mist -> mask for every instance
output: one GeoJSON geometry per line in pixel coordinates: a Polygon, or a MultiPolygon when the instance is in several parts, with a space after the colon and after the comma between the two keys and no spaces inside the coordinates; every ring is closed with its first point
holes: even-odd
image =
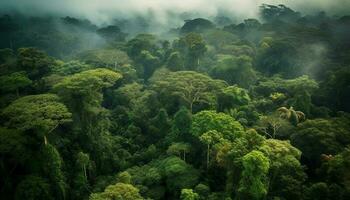
{"type": "Polygon", "coordinates": [[[231,18],[236,22],[248,18],[258,18],[259,6],[264,3],[269,4],[283,4],[304,14],[312,14],[320,11],[324,11],[329,15],[343,15],[349,13],[350,7],[350,1],[346,0],[310,0],[306,1],[302,0],[212,0],[189,0],[185,1],[169,0],[75,0],[2,0],[0,3],[0,13],[18,13],[23,15],[36,16],[70,16],[88,19],[93,23],[99,25],[103,25],[112,23],[114,19],[132,19],[136,17],[141,17],[146,18],[148,23],[153,27],[152,29],[157,31],[157,27],[167,28],[182,25],[184,19],[197,17],[212,18],[218,15],[223,14],[231,18]]]}

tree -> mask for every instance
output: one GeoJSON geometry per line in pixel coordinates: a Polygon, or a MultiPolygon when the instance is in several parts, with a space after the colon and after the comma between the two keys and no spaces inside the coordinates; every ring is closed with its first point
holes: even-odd
{"type": "Polygon", "coordinates": [[[247,197],[251,199],[263,199],[266,194],[268,190],[266,177],[270,166],[269,163],[269,159],[265,157],[263,153],[259,151],[254,150],[243,157],[243,168],[242,177],[240,183],[239,191],[243,197],[247,197]]]}
{"type": "Polygon", "coordinates": [[[190,144],[186,143],[175,143],[171,144],[168,148],[167,153],[171,155],[176,155],[181,158],[181,156],[183,160],[186,161],[186,152],[187,154],[190,150],[190,144]],[[181,155],[182,153],[182,157],[181,155]]]}
{"type": "Polygon", "coordinates": [[[105,192],[97,193],[92,193],[89,198],[89,200],[112,200],[116,199],[127,200],[141,200],[143,199],[139,193],[139,189],[136,188],[130,184],[120,183],[116,183],[118,184],[108,186],[104,191],[105,192]]]}
{"type": "Polygon", "coordinates": [[[267,137],[275,139],[276,138],[288,138],[290,134],[290,132],[293,126],[285,119],[280,117],[278,114],[272,114],[265,116],[261,116],[258,122],[257,121],[257,125],[256,129],[266,135],[267,137]]]}
{"type": "Polygon", "coordinates": [[[300,17],[300,13],[296,12],[288,7],[282,4],[277,6],[273,5],[266,4],[262,4],[260,7],[260,14],[264,20],[271,22],[271,21],[278,20],[283,20],[287,21],[294,20],[298,19],[300,17]]]}
{"type": "MultiPolygon", "coordinates": [[[[116,81],[122,77],[120,74],[106,69],[99,68],[99,69],[90,70],[79,73],[66,77],[60,82],[54,86],[54,90],[62,97],[69,107],[77,116],[80,121],[85,121],[89,122],[89,114],[96,114],[100,111],[91,109],[92,107],[99,108],[103,97],[101,93],[103,88],[112,87],[116,81]]],[[[74,119],[77,120],[77,118],[74,119]]]]}
{"type": "Polygon", "coordinates": [[[237,108],[241,106],[247,105],[250,103],[251,99],[248,93],[248,91],[235,85],[233,86],[229,86],[225,88],[222,89],[217,98],[218,104],[218,109],[219,111],[223,111],[226,109],[237,108]]]}
{"type": "Polygon", "coordinates": [[[206,104],[211,106],[216,103],[216,94],[221,87],[225,86],[225,83],[217,80],[214,80],[207,76],[196,72],[188,71],[179,71],[177,72],[170,72],[163,77],[153,77],[156,78],[153,82],[152,86],[155,90],[164,95],[169,96],[173,96],[177,97],[187,105],[192,114],[194,104],[200,104],[198,103],[206,104]]]}
{"type": "Polygon", "coordinates": [[[293,125],[297,125],[300,121],[301,122],[305,120],[305,114],[303,112],[299,111],[295,111],[292,106],[288,109],[285,107],[281,107],[276,110],[280,113],[280,117],[285,119],[290,120],[293,125]]]}
{"type": "Polygon", "coordinates": [[[126,171],[119,173],[117,179],[118,177],[118,182],[127,184],[131,184],[131,175],[126,171]]]}
{"type": "Polygon", "coordinates": [[[231,44],[238,41],[239,40],[238,36],[226,31],[216,29],[214,30],[210,30],[205,32],[203,36],[205,40],[206,41],[207,41],[209,45],[212,45],[221,52],[221,51],[225,45],[231,44]]]}
{"type": "Polygon", "coordinates": [[[91,66],[108,68],[115,71],[119,69],[123,66],[129,65],[132,64],[132,61],[127,54],[127,53],[121,50],[115,49],[97,49],[95,50],[90,50],[84,51],[78,54],[77,53],[76,59],[85,63],[91,66]]]}
{"type": "Polygon", "coordinates": [[[19,96],[19,90],[28,86],[32,84],[32,81],[26,76],[25,72],[15,72],[11,74],[6,76],[0,76],[0,90],[4,92],[11,92],[15,91],[18,98],[19,96]]]}
{"type": "Polygon", "coordinates": [[[301,151],[292,146],[289,141],[284,141],[273,139],[269,139],[264,141],[259,149],[270,160],[269,177],[269,189],[268,196],[272,198],[275,197],[282,197],[286,199],[298,199],[302,198],[303,190],[303,184],[306,178],[306,173],[305,175],[304,168],[300,162],[301,155],[301,151]]]}
{"type": "Polygon", "coordinates": [[[47,56],[44,52],[39,50],[35,48],[20,48],[17,50],[18,54],[18,65],[20,69],[27,72],[28,76],[31,80],[35,80],[40,78],[47,74],[51,71],[54,60],[50,57],[47,56]]]}
{"type": "Polygon", "coordinates": [[[223,56],[219,59],[217,64],[210,72],[211,76],[215,78],[224,80],[230,84],[230,85],[235,84],[239,85],[240,87],[247,88],[253,84],[256,80],[256,74],[252,67],[252,58],[244,55],[242,56],[237,57],[231,56],[223,56]]]}
{"type": "Polygon", "coordinates": [[[150,53],[154,53],[156,50],[157,49],[156,44],[156,38],[154,35],[150,34],[139,34],[132,39],[128,41],[126,45],[128,54],[132,59],[137,61],[142,51],[145,50],[149,51],[150,53]]]}
{"type": "Polygon", "coordinates": [[[138,60],[138,61],[142,66],[143,75],[142,77],[147,81],[152,75],[155,70],[159,67],[160,63],[160,61],[158,57],[152,55],[149,51],[145,50],[142,50],[140,54],[138,60]]]}
{"type": "Polygon", "coordinates": [[[342,117],[337,118],[308,120],[298,125],[296,130],[291,136],[291,141],[292,145],[296,147],[302,151],[302,156],[305,163],[310,167],[315,168],[321,164],[321,154],[330,155],[334,155],[340,152],[346,145],[350,144],[350,138],[348,118],[342,117]]]}
{"type": "Polygon", "coordinates": [[[228,115],[227,115],[223,113],[217,113],[214,111],[202,111],[192,116],[193,120],[191,129],[191,133],[199,138],[200,136],[209,131],[216,131],[222,134],[223,138],[232,141],[237,138],[242,136],[244,134],[244,130],[241,124],[228,115]]]}
{"type": "Polygon", "coordinates": [[[196,193],[192,191],[194,190],[190,189],[183,189],[182,188],[181,193],[180,199],[183,200],[199,200],[199,195],[196,193]]]}
{"type": "Polygon", "coordinates": [[[207,48],[204,40],[201,35],[197,33],[191,32],[184,36],[174,43],[175,49],[182,53],[185,57],[185,65],[186,69],[191,70],[196,70],[200,64],[200,59],[204,54],[207,50],[207,48]]]}
{"type": "Polygon", "coordinates": [[[57,62],[57,65],[54,66],[52,70],[54,74],[57,74],[61,76],[71,75],[76,73],[80,73],[80,72],[92,69],[92,66],[81,62],[77,60],[72,60],[74,61],[64,62],[57,62]]]}
{"type": "Polygon", "coordinates": [[[256,61],[255,65],[259,71],[263,72],[269,75],[272,75],[278,73],[282,74],[286,77],[294,77],[300,75],[301,70],[296,67],[301,67],[296,65],[295,59],[294,59],[297,55],[297,50],[295,46],[291,41],[285,40],[271,40],[267,42],[264,40],[260,43],[265,45],[260,47],[256,61]]]}
{"type": "Polygon", "coordinates": [[[169,138],[173,141],[186,141],[190,132],[190,130],[192,122],[192,115],[188,109],[184,107],[181,107],[175,114],[172,126],[171,138],[169,138]]]}
{"type": "Polygon", "coordinates": [[[32,200],[43,199],[47,199],[49,200],[54,199],[50,190],[50,186],[48,182],[43,178],[38,176],[32,175],[28,175],[19,183],[16,189],[15,199],[18,200],[25,199],[32,200]]]}
{"type": "Polygon", "coordinates": [[[197,19],[190,20],[186,20],[185,24],[181,27],[180,32],[184,34],[194,32],[203,32],[208,30],[213,29],[215,28],[214,24],[210,21],[206,19],[200,18],[195,18],[197,19]]]}
{"type": "Polygon", "coordinates": [[[176,51],[176,52],[171,53],[167,61],[166,66],[168,68],[172,71],[179,71],[184,69],[184,63],[183,58],[182,58],[180,53],[176,51]]]}
{"type": "Polygon", "coordinates": [[[40,158],[41,167],[44,174],[50,181],[50,186],[55,197],[58,199],[64,200],[66,196],[66,185],[62,169],[62,159],[59,153],[56,148],[52,145],[50,144],[46,144],[48,145],[43,146],[40,153],[41,157],[40,158]]]}
{"type": "Polygon", "coordinates": [[[8,107],[4,109],[2,114],[9,120],[6,123],[8,127],[10,127],[22,130],[28,130],[33,129],[37,131],[44,139],[45,146],[47,143],[47,135],[57,128],[61,124],[71,121],[71,114],[68,110],[65,105],[59,102],[59,96],[52,94],[42,94],[40,95],[31,95],[20,98],[11,103],[8,107]]]}
{"type": "Polygon", "coordinates": [[[74,186],[73,196],[77,199],[80,197],[87,196],[87,192],[91,189],[90,188],[88,177],[88,170],[90,162],[90,158],[88,154],[81,152],[80,152],[76,154],[76,160],[75,164],[76,168],[76,177],[74,178],[74,182],[73,186],[74,186]]]}
{"type": "Polygon", "coordinates": [[[169,157],[159,161],[158,168],[160,172],[165,179],[166,186],[169,192],[173,194],[177,194],[179,195],[181,189],[186,188],[191,188],[195,186],[198,182],[199,174],[197,170],[187,163],[179,158],[174,156],[170,156],[172,157],[169,157]]]}
{"type": "Polygon", "coordinates": [[[120,41],[124,41],[127,34],[123,33],[118,26],[114,26],[112,25],[110,26],[104,27],[99,29],[95,32],[98,32],[96,33],[103,37],[107,40],[109,40],[114,41],[112,40],[120,41]]]}
{"type": "Polygon", "coordinates": [[[73,113],[73,124],[78,143],[84,152],[88,153],[96,164],[96,168],[101,171],[110,171],[115,167],[111,167],[116,163],[116,156],[113,152],[112,148],[115,141],[109,132],[109,114],[108,110],[102,107],[103,96],[102,89],[113,86],[122,76],[118,73],[107,69],[97,68],[99,69],[90,70],[68,76],[63,79],[53,87],[54,91],[58,93],[73,113]]]}
{"type": "Polygon", "coordinates": [[[199,140],[207,145],[207,169],[209,168],[209,164],[210,160],[209,155],[210,157],[210,146],[215,143],[219,142],[222,137],[221,133],[220,133],[215,130],[211,130],[201,135],[199,139],[201,139],[199,140]]]}

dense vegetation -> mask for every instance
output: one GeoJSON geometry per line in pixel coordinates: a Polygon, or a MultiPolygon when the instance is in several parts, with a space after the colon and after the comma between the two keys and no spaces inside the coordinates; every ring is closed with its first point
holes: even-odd
{"type": "Polygon", "coordinates": [[[88,21],[69,17],[28,17],[17,15],[3,15],[0,19],[0,114],[0,199],[32,200],[51,199],[127,200],[148,199],[217,200],[269,199],[280,200],[347,200],[350,196],[350,16],[329,17],[323,11],[316,15],[303,15],[285,6],[261,5],[260,10],[261,19],[247,19],[238,24],[222,24],[202,18],[187,20],[183,26],[160,36],[147,33],[128,35],[118,23],[100,27],[88,21]]]}

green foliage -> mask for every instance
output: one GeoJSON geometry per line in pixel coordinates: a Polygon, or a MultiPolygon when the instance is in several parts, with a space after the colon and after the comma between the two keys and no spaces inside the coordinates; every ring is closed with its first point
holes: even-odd
{"type": "Polygon", "coordinates": [[[131,175],[126,171],[124,172],[119,173],[117,179],[118,177],[118,182],[127,184],[131,184],[131,175]]]}
{"type": "Polygon", "coordinates": [[[193,117],[193,121],[191,129],[191,133],[196,136],[199,137],[203,134],[209,131],[216,131],[222,134],[223,138],[233,141],[235,139],[242,136],[244,132],[243,128],[240,123],[236,121],[231,117],[230,116],[223,113],[217,113],[214,111],[202,111],[192,116],[193,117]]]}
{"type": "Polygon", "coordinates": [[[89,198],[89,200],[111,200],[115,199],[132,200],[140,200],[144,199],[140,196],[139,191],[138,189],[133,186],[129,184],[121,183],[116,183],[118,184],[108,186],[102,193],[92,193],[89,198]]]}
{"type": "Polygon", "coordinates": [[[50,200],[55,198],[51,195],[50,186],[46,180],[40,177],[32,175],[27,175],[29,176],[24,177],[17,187],[16,192],[15,199],[18,200],[24,199],[33,200],[42,199],[46,199],[50,200]]]}
{"type": "Polygon", "coordinates": [[[270,166],[269,159],[265,157],[263,153],[258,151],[252,151],[243,157],[243,167],[242,178],[240,182],[239,193],[240,191],[241,195],[252,199],[263,199],[267,193],[267,189],[266,176],[268,172],[270,166]]]}
{"type": "Polygon", "coordinates": [[[305,15],[282,5],[264,5],[260,7],[260,19],[229,19],[222,10],[211,21],[201,18],[191,19],[196,11],[179,15],[178,10],[167,12],[164,16],[173,20],[148,20],[159,16],[152,10],[144,15],[130,16],[124,19],[118,17],[107,23],[96,25],[88,20],[71,17],[47,16],[31,17],[3,9],[7,14],[0,17],[0,199],[62,199],[121,200],[154,199],[219,200],[268,199],[279,200],[350,199],[350,176],[349,51],[350,16],[342,16],[335,10],[332,17],[323,12],[305,15]],[[184,26],[170,27],[179,19],[185,20],[184,26]]]}
{"type": "Polygon", "coordinates": [[[43,131],[45,132],[40,134],[46,134],[54,129],[59,125],[70,121],[71,114],[68,110],[64,104],[60,103],[57,95],[51,94],[43,94],[39,95],[31,95],[23,97],[15,101],[3,110],[3,115],[8,118],[7,126],[22,130],[37,129],[35,130],[43,131]]]}
{"type": "Polygon", "coordinates": [[[76,57],[79,60],[89,65],[97,67],[105,67],[111,69],[117,69],[117,67],[129,64],[132,64],[132,62],[128,55],[123,51],[114,49],[97,49],[95,50],[90,50],[79,53],[76,57]]]}
{"type": "Polygon", "coordinates": [[[4,92],[16,92],[18,97],[19,93],[19,89],[22,89],[32,84],[32,81],[26,76],[25,72],[15,72],[7,76],[0,76],[0,90],[4,92]]]}
{"type": "Polygon", "coordinates": [[[218,110],[221,111],[225,110],[226,109],[236,108],[242,106],[247,105],[250,103],[251,99],[247,91],[247,90],[241,88],[235,85],[234,86],[230,86],[225,88],[220,91],[222,92],[218,94],[218,100],[217,98],[218,104],[218,110]]]}
{"type": "Polygon", "coordinates": [[[92,69],[92,66],[88,65],[89,64],[82,63],[76,60],[68,62],[61,62],[57,64],[59,65],[55,65],[53,69],[53,73],[63,76],[71,75],[77,73],[91,69],[92,69]]]}
{"type": "Polygon", "coordinates": [[[273,139],[265,140],[259,150],[264,153],[266,157],[270,160],[269,176],[270,180],[269,185],[269,196],[284,197],[287,199],[298,199],[302,198],[303,190],[302,185],[306,178],[306,175],[303,168],[300,163],[301,152],[290,144],[289,141],[282,141],[273,139]]]}
{"type": "Polygon", "coordinates": [[[171,53],[167,61],[166,67],[168,68],[172,71],[179,71],[184,69],[184,63],[183,59],[180,54],[179,52],[175,52],[171,53]]]}
{"type": "Polygon", "coordinates": [[[59,153],[55,147],[49,144],[44,146],[43,146],[41,152],[42,150],[42,158],[41,164],[42,162],[42,168],[44,173],[52,183],[51,186],[56,198],[59,199],[65,199],[66,194],[65,189],[66,189],[66,185],[62,171],[62,160],[59,153]]]}
{"type": "Polygon", "coordinates": [[[44,76],[45,75],[50,72],[53,64],[53,59],[47,56],[44,52],[34,48],[22,48],[18,49],[18,65],[20,69],[27,72],[28,76],[31,80],[37,79],[44,76]]]}
{"type": "Polygon", "coordinates": [[[179,193],[182,188],[191,188],[195,186],[197,184],[199,176],[198,171],[192,167],[192,166],[185,163],[186,162],[177,157],[169,157],[165,159],[160,161],[160,166],[159,166],[161,174],[165,176],[165,180],[168,191],[179,193]]]}
{"type": "Polygon", "coordinates": [[[215,78],[221,79],[227,81],[230,85],[235,84],[236,84],[242,87],[247,88],[251,85],[256,81],[256,75],[253,69],[252,68],[252,58],[245,56],[234,57],[232,56],[221,56],[223,57],[218,60],[218,64],[211,70],[210,74],[215,78]]]}
{"type": "Polygon", "coordinates": [[[185,57],[185,66],[187,70],[196,70],[200,64],[200,59],[204,54],[207,50],[206,44],[204,40],[201,35],[197,33],[192,32],[185,35],[185,36],[174,42],[173,47],[174,45],[175,49],[182,53],[185,57]]]}
{"type": "Polygon", "coordinates": [[[183,200],[199,200],[199,195],[196,193],[192,191],[194,190],[190,189],[183,189],[182,188],[181,193],[180,199],[183,200]]]}
{"type": "Polygon", "coordinates": [[[225,83],[217,80],[214,80],[207,76],[206,75],[191,71],[180,71],[178,72],[170,72],[162,77],[154,77],[152,87],[157,91],[168,98],[175,97],[179,98],[190,110],[192,112],[195,104],[202,104],[211,106],[215,105],[216,101],[216,91],[221,88],[225,86],[225,83]]]}
{"type": "Polygon", "coordinates": [[[333,155],[341,151],[343,146],[349,144],[350,140],[349,128],[349,124],[346,118],[333,118],[331,119],[320,119],[308,120],[300,124],[294,134],[292,134],[291,139],[292,144],[302,151],[304,156],[307,160],[308,164],[312,166],[319,165],[321,156],[321,154],[329,155],[333,155]]]}

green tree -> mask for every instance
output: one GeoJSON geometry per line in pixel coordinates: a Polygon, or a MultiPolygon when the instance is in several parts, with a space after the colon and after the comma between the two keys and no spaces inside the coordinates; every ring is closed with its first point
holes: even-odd
{"type": "Polygon", "coordinates": [[[112,171],[117,162],[117,155],[112,153],[113,144],[117,141],[110,135],[109,130],[110,122],[108,118],[109,114],[108,110],[102,107],[103,95],[102,90],[112,86],[122,77],[120,74],[107,69],[100,69],[89,70],[66,77],[57,84],[53,88],[67,105],[73,114],[73,127],[75,131],[78,143],[84,152],[88,153],[96,164],[97,170],[101,172],[112,171]]]}
{"type": "Polygon", "coordinates": [[[272,198],[272,197],[276,197],[288,199],[301,199],[303,192],[303,184],[307,177],[304,171],[304,167],[300,164],[301,152],[291,145],[289,141],[284,141],[273,139],[265,140],[259,149],[270,161],[269,176],[269,189],[268,196],[272,198]]]}
{"type": "Polygon", "coordinates": [[[124,200],[141,200],[143,199],[139,193],[139,189],[135,188],[133,185],[122,183],[116,183],[118,184],[108,186],[104,191],[105,192],[97,193],[92,193],[89,198],[89,200],[113,200],[117,199],[124,200]]]}
{"type": "Polygon", "coordinates": [[[74,185],[73,196],[76,200],[77,199],[80,197],[86,197],[88,192],[89,192],[90,188],[88,177],[88,171],[90,162],[90,158],[88,154],[81,152],[80,152],[76,154],[76,160],[75,164],[76,168],[76,177],[74,178],[74,182],[73,187],[74,185]]]}
{"type": "Polygon", "coordinates": [[[186,141],[190,132],[190,130],[192,122],[192,115],[188,109],[184,107],[181,107],[176,113],[174,116],[174,119],[172,125],[172,130],[170,138],[171,141],[186,141]]]}
{"type": "Polygon", "coordinates": [[[52,94],[42,94],[40,95],[31,95],[20,98],[10,104],[8,107],[4,109],[2,114],[9,120],[6,123],[8,127],[10,127],[22,130],[28,130],[33,129],[37,131],[39,135],[43,136],[45,145],[47,144],[47,135],[57,128],[61,124],[71,121],[71,114],[68,110],[65,105],[59,102],[59,96],[52,94]]]}
{"type": "Polygon", "coordinates": [[[304,162],[310,167],[315,168],[321,164],[321,154],[330,155],[334,155],[338,153],[348,144],[350,144],[350,138],[348,118],[342,117],[337,117],[339,118],[321,119],[307,120],[304,122],[299,124],[295,132],[291,136],[291,143],[296,147],[301,150],[303,154],[304,162]]]}
{"type": "Polygon", "coordinates": [[[17,97],[19,97],[20,93],[19,90],[24,88],[32,84],[32,81],[26,76],[25,72],[15,72],[11,74],[4,76],[0,76],[0,91],[7,92],[16,92],[17,97]]]}
{"type": "Polygon", "coordinates": [[[178,52],[174,52],[170,54],[166,64],[166,67],[170,69],[172,71],[179,71],[184,69],[184,63],[183,58],[182,58],[180,53],[178,52]]]}
{"type": "Polygon", "coordinates": [[[239,191],[241,196],[246,198],[255,199],[263,199],[266,195],[268,191],[267,181],[266,179],[268,171],[270,166],[269,163],[269,158],[265,157],[263,153],[259,151],[252,151],[243,157],[243,168],[242,177],[240,183],[239,191]]]}
{"type": "Polygon", "coordinates": [[[142,66],[143,75],[142,77],[147,81],[152,75],[155,70],[159,67],[160,63],[160,62],[159,58],[153,55],[148,51],[147,50],[143,50],[140,54],[138,60],[138,61],[142,66]]]}
{"type": "Polygon", "coordinates": [[[198,182],[199,174],[197,170],[187,163],[179,158],[174,156],[172,156],[160,161],[158,167],[163,177],[165,177],[166,186],[169,192],[176,195],[176,194],[181,195],[179,194],[182,188],[191,188],[195,186],[198,182]]]}
{"type": "Polygon", "coordinates": [[[28,76],[31,80],[36,80],[42,77],[51,72],[54,61],[51,57],[47,56],[44,52],[39,50],[35,48],[20,48],[17,50],[18,54],[18,58],[17,63],[18,61],[18,67],[22,70],[27,72],[28,76]]]}
{"type": "Polygon", "coordinates": [[[103,98],[102,93],[102,89],[113,86],[116,81],[122,77],[120,74],[109,70],[100,68],[100,69],[89,70],[66,77],[60,82],[54,86],[54,90],[61,96],[75,115],[73,116],[75,121],[76,122],[84,124],[88,131],[91,131],[93,126],[92,123],[93,117],[104,111],[101,107],[102,100],[103,98]]]}
{"type": "Polygon", "coordinates": [[[201,135],[199,139],[200,139],[200,141],[207,145],[207,169],[209,168],[210,156],[210,148],[213,144],[218,142],[223,138],[222,134],[218,132],[215,130],[211,130],[201,135]]]}
{"type": "Polygon", "coordinates": [[[193,33],[189,33],[184,37],[180,38],[180,39],[176,45],[175,44],[176,48],[177,49],[185,55],[185,63],[186,69],[191,70],[196,70],[200,64],[200,59],[204,54],[207,50],[206,44],[204,40],[200,34],[191,32],[193,33]]]}
{"type": "Polygon", "coordinates": [[[225,86],[225,83],[217,80],[214,80],[207,76],[196,72],[188,71],[180,71],[176,72],[170,72],[163,77],[154,77],[158,79],[153,80],[152,86],[155,90],[164,95],[169,96],[174,96],[178,98],[186,104],[192,113],[194,105],[200,103],[209,105],[213,106],[216,102],[216,92],[221,88],[225,86]]]}
{"type": "Polygon", "coordinates": [[[255,82],[257,78],[255,72],[252,67],[252,58],[245,56],[234,57],[232,56],[222,56],[222,58],[218,60],[218,64],[212,69],[210,73],[212,77],[224,80],[230,84],[230,85],[235,84],[239,85],[240,87],[247,88],[255,82]]]}
{"type": "Polygon", "coordinates": [[[181,158],[185,161],[186,161],[186,153],[189,153],[190,149],[190,144],[186,143],[174,143],[172,144],[168,147],[167,152],[170,155],[176,155],[181,158]]]}
{"type": "Polygon", "coordinates": [[[182,188],[181,193],[180,199],[183,200],[199,200],[199,195],[196,193],[192,191],[194,190],[190,189],[183,189],[182,188]]]}
{"type": "Polygon", "coordinates": [[[299,122],[301,122],[305,120],[305,114],[303,112],[299,111],[295,111],[292,106],[288,109],[285,107],[281,107],[276,110],[280,113],[280,117],[288,120],[291,121],[292,124],[296,126],[299,122]]]}
{"type": "Polygon", "coordinates": [[[47,199],[49,200],[54,199],[50,190],[50,186],[48,182],[44,178],[33,175],[28,175],[19,183],[16,189],[15,199],[18,200],[25,199],[32,200],[43,199],[47,199]]]}
{"type": "Polygon", "coordinates": [[[229,86],[225,88],[222,89],[217,98],[218,104],[218,109],[219,111],[223,111],[226,109],[237,108],[241,106],[247,105],[250,103],[251,99],[248,93],[248,91],[235,85],[233,86],[229,86]]]}
{"type": "Polygon", "coordinates": [[[199,138],[200,136],[209,131],[216,131],[222,134],[223,138],[232,141],[237,138],[242,136],[244,134],[244,130],[241,124],[228,115],[227,115],[223,113],[217,113],[214,111],[202,111],[192,116],[193,120],[191,129],[191,133],[199,138]]]}
{"type": "Polygon", "coordinates": [[[43,146],[41,150],[41,158],[40,162],[42,166],[41,167],[45,175],[50,181],[50,185],[56,199],[65,199],[66,197],[66,186],[65,179],[63,174],[62,165],[62,159],[59,153],[53,145],[49,144],[44,146],[43,146]]]}

